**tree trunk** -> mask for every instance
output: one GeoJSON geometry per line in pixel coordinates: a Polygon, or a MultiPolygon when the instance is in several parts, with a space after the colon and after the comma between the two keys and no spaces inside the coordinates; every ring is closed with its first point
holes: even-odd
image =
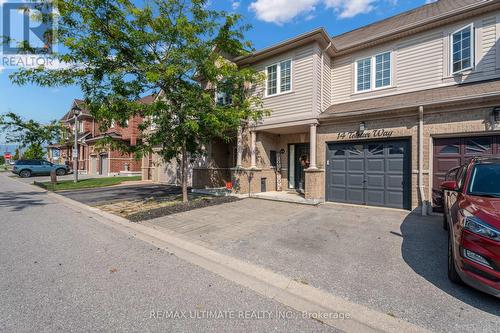
{"type": "Polygon", "coordinates": [[[189,199],[188,198],[188,186],[187,182],[188,178],[187,176],[188,168],[188,164],[187,166],[188,161],[186,147],[186,142],[184,142],[183,145],[181,155],[181,177],[182,187],[183,203],[188,203],[189,199]]]}

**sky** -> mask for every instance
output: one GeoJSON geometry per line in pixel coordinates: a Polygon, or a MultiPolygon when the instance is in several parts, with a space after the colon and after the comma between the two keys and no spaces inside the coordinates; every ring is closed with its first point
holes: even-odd
{"type": "MultiPolygon", "coordinates": [[[[211,0],[209,7],[216,9],[221,9],[242,14],[244,18],[244,22],[252,24],[252,29],[247,34],[247,39],[251,41],[257,50],[267,47],[319,27],[325,28],[328,33],[333,36],[352,30],[428,3],[433,0],[240,0],[211,0]]],[[[45,122],[62,117],[70,107],[73,99],[82,97],[81,91],[77,86],[52,88],[42,88],[35,86],[16,86],[11,83],[8,77],[12,70],[3,69],[0,64],[0,114],[11,111],[30,119],[45,122]]],[[[8,0],[0,0],[0,6],[8,2],[8,0]]],[[[3,141],[0,132],[0,144],[3,141]]]]}

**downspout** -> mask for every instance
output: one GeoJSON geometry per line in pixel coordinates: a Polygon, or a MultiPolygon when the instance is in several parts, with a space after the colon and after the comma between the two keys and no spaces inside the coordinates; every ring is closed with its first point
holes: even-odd
{"type": "Polygon", "coordinates": [[[421,212],[422,216],[427,216],[427,202],[425,197],[424,182],[424,141],[424,107],[420,105],[419,110],[419,128],[418,132],[419,137],[418,141],[418,158],[419,162],[418,171],[418,180],[419,192],[422,205],[421,212]]]}

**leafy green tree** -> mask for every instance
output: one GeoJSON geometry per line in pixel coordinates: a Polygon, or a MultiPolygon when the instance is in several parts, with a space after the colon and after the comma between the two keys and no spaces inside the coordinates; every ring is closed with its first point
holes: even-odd
{"type": "Polygon", "coordinates": [[[17,149],[16,147],[15,152],[12,158],[12,159],[16,161],[20,159],[20,152],[18,148],[17,149]]]}
{"type": "MultiPolygon", "coordinates": [[[[33,120],[25,120],[20,116],[12,112],[10,112],[0,116],[0,129],[4,131],[7,143],[16,143],[22,148],[28,147],[28,148],[23,155],[24,158],[43,158],[44,154],[43,147],[44,145],[60,141],[59,140],[63,129],[61,124],[55,120],[46,125],[33,120]]],[[[13,159],[18,161],[19,157],[19,149],[16,149],[13,159]]]]}
{"type": "Polygon", "coordinates": [[[41,145],[35,143],[28,146],[28,147],[23,153],[23,159],[43,159],[44,157],[44,151],[41,145]]]}
{"type": "Polygon", "coordinates": [[[187,169],[189,160],[203,154],[202,147],[216,137],[229,141],[233,139],[236,129],[243,123],[260,120],[266,111],[262,109],[261,95],[256,93],[255,87],[262,82],[263,76],[249,67],[241,68],[229,60],[244,55],[251,46],[244,38],[244,32],[250,27],[240,23],[241,19],[239,15],[209,9],[208,0],[153,0],[140,4],[127,0],[110,1],[106,0],[56,0],[60,17],[58,23],[59,31],[52,42],[64,45],[64,52],[56,55],[58,59],[70,65],[54,70],[43,68],[19,70],[10,77],[15,84],[34,83],[43,86],[80,85],[91,113],[107,128],[113,120],[124,126],[131,116],[139,114],[147,119],[142,126],[142,140],[134,147],[120,146],[122,150],[134,152],[138,158],[158,148],[162,159],[167,162],[174,158],[179,160],[182,173],[183,200],[187,203],[187,169]],[[161,92],[153,103],[146,105],[136,102],[139,97],[155,92],[161,92]],[[216,93],[226,95],[231,103],[216,103],[216,93]]]}
{"type": "Polygon", "coordinates": [[[4,156],[0,156],[0,165],[4,165],[5,164],[5,160],[4,156]]]}

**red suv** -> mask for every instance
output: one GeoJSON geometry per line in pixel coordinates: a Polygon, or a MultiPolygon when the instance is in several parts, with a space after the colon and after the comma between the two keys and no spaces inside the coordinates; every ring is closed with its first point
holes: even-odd
{"type": "Polygon", "coordinates": [[[448,276],[451,281],[457,283],[463,282],[475,288],[500,298],[500,158],[476,158],[457,169],[451,170],[454,179],[443,182],[440,187],[444,190],[444,227],[449,231],[448,244],[448,276]]]}

